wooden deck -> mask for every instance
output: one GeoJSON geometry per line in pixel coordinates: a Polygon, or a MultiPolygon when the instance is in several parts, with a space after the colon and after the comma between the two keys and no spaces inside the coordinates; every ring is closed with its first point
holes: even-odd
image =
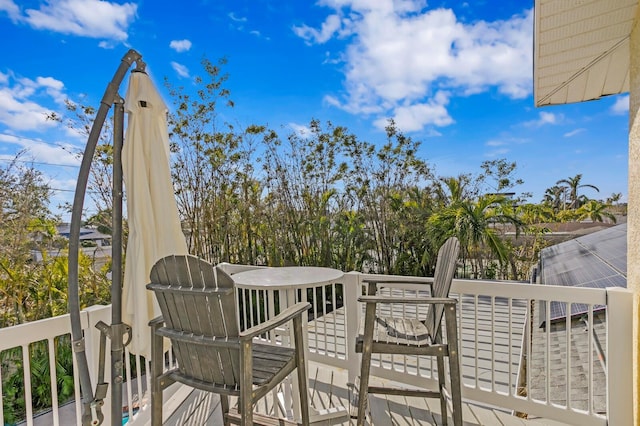
{"type": "MultiPolygon", "coordinates": [[[[438,399],[430,399],[385,395],[370,395],[370,413],[366,424],[383,426],[390,425],[424,426],[442,424],[440,406],[438,399]]],[[[216,395],[182,386],[165,404],[165,425],[222,426],[219,399],[216,395]]],[[[310,395],[313,407],[319,410],[336,409],[349,411],[349,399],[354,394],[347,384],[347,371],[311,362],[309,368],[310,395]]],[[[530,425],[560,426],[565,424],[545,419],[521,419],[506,412],[476,405],[472,403],[465,403],[463,407],[464,426],[483,425],[493,426],[530,425]]],[[[342,417],[334,420],[315,422],[314,426],[337,425],[346,426],[355,425],[355,419],[342,417]]],[[[273,400],[268,396],[258,403],[256,411],[273,410],[273,400]]],[[[384,385],[384,380],[372,378],[377,384],[384,385]]]]}

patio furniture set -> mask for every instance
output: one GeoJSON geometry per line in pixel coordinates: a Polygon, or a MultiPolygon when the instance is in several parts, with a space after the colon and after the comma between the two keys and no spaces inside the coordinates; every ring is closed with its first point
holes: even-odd
{"type": "MultiPolygon", "coordinates": [[[[311,305],[305,302],[295,303],[295,296],[299,283],[337,281],[343,273],[327,268],[262,268],[231,275],[203,260],[190,255],[172,255],[160,259],[151,270],[151,283],[146,287],[154,292],[163,314],[152,321],[152,377],[151,381],[152,425],[162,425],[163,389],[176,382],[220,395],[224,424],[252,425],[266,421],[268,425],[273,419],[253,417],[255,403],[292,375],[297,385],[297,392],[292,392],[296,411],[291,417],[299,424],[308,425],[314,413],[310,413],[303,327],[304,318],[311,305]],[[287,300],[282,300],[278,314],[256,325],[243,329],[238,312],[236,288],[241,283],[277,287],[285,290],[287,300]],[[165,354],[164,338],[170,339],[177,366],[165,371],[165,354]],[[237,408],[231,407],[229,396],[237,397],[237,408]]],[[[352,410],[358,425],[364,425],[367,417],[368,395],[374,393],[439,398],[443,415],[442,423],[446,425],[450,411],[454,426],[462,425],[461,384],[456,316],[457,300],[448,296],[455,271],[459,248],[459,241],[453,237],[446,241],[439,250],[433,282],[427,297],[396,297],[378,294],[387,283],[399,283],[398,279],[366,279],[367,292],[358,299],[365,307],[363,324],[355,343],[356,352],[362,353],[356,410],[352,410]],[[394,388],[369,385],[372,353],[432,356],[437,359],[438,389],[394,388]],[[421,310],[422,318],[406,317],[400,313],[408,306],[427,308],[421,310]]],[[[279,419],[273,424],[281,424],[286,421],[279,419]]]]}

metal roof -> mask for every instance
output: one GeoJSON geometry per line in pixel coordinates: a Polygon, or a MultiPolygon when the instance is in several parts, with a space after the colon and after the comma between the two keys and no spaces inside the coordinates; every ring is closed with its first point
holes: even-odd
{"type": "Polygon", "coordinates": [[[535,0],[534,15],[534,98],[536,106],[563,104],[597,99],[603,96],[621,93],[629,91],[629,40],[638,0],[535,0]]]}

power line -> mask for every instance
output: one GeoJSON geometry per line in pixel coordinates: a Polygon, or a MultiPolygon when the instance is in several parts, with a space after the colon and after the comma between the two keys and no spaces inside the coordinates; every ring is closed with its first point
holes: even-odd
{"type": "Polygon", "coordinates": [[[42,165],[49,166],[63,167],[78,168],[80,167],[80,165],[60,164],[43,162],[39,162],[27,160],[10,159],[0,158],[0,161],[7,162],[9,163],[14,162],[28,164],[42,165]]]}
{"type": "MultiPolygon", "coordinates": [[[[56,142],[51,142],[43,140],[30,138],[29,137],[14,135],[16,134],[4,133],[0,133],[0,136],[5,136],[10,138],[14,138],[20,140],[31,141],[29,142],[39,143],[51,146],[58,147],[66,151],[69,147],[64,146],[60,143],[56,142]]],[[[80,149],[80,148],[76,147],[72,144],[69,144],[71,147],[80,149]]],[[[13,143],[15,142],[4,141],[9,143],[13,143]]]]}

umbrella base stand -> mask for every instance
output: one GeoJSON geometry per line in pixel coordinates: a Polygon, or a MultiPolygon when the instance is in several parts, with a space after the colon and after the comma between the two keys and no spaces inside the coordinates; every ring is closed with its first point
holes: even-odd
{"type": "MultiPolygon", "coordinates": [[[[85,410],[82,421],[84,425],[99,425],[105,420],[101,410],[106,397],[109,384],[105,380],[106,341],[107,337],[111,340],[112,369],[111,376],[114,385],[120,385],[123,381],[123,364],[122,357],[124,353],[124,348],[130,343],[132,335],[130,326],[124,323],[108,325],[100,320],[95,326],[100,332],[99,367],[95,395],[93,400],[90,404],[89,410],[85,410]],[[123,342],[123,338],[126,334],[127,340],[123,342]],[[114,363],[113,359],[118,359],[114,363]]],[[[121,411],[121,407],[112,408],[112,410],[117,409],[121,411]]]]}
{"type": "MultiPolygon", "coordinates": [[[[93,400],[88,402],[83,401],[83,411],[81,419],[82,425],[89,425],[93,426],[101,424],[104,420],[104,416],[102,412],[102,407],[104,404],[104,399],[107,394],[108,383],[104,383],[104,360],[103,339],[101,336],[100,352],[99,365],[102,372],[96,387],[96,391],[93,400]]],[[[85,341],[83,336],[82,339],[73,342],[73,350],[77,353],[83,353],[85,350],[85,341]]]]}

